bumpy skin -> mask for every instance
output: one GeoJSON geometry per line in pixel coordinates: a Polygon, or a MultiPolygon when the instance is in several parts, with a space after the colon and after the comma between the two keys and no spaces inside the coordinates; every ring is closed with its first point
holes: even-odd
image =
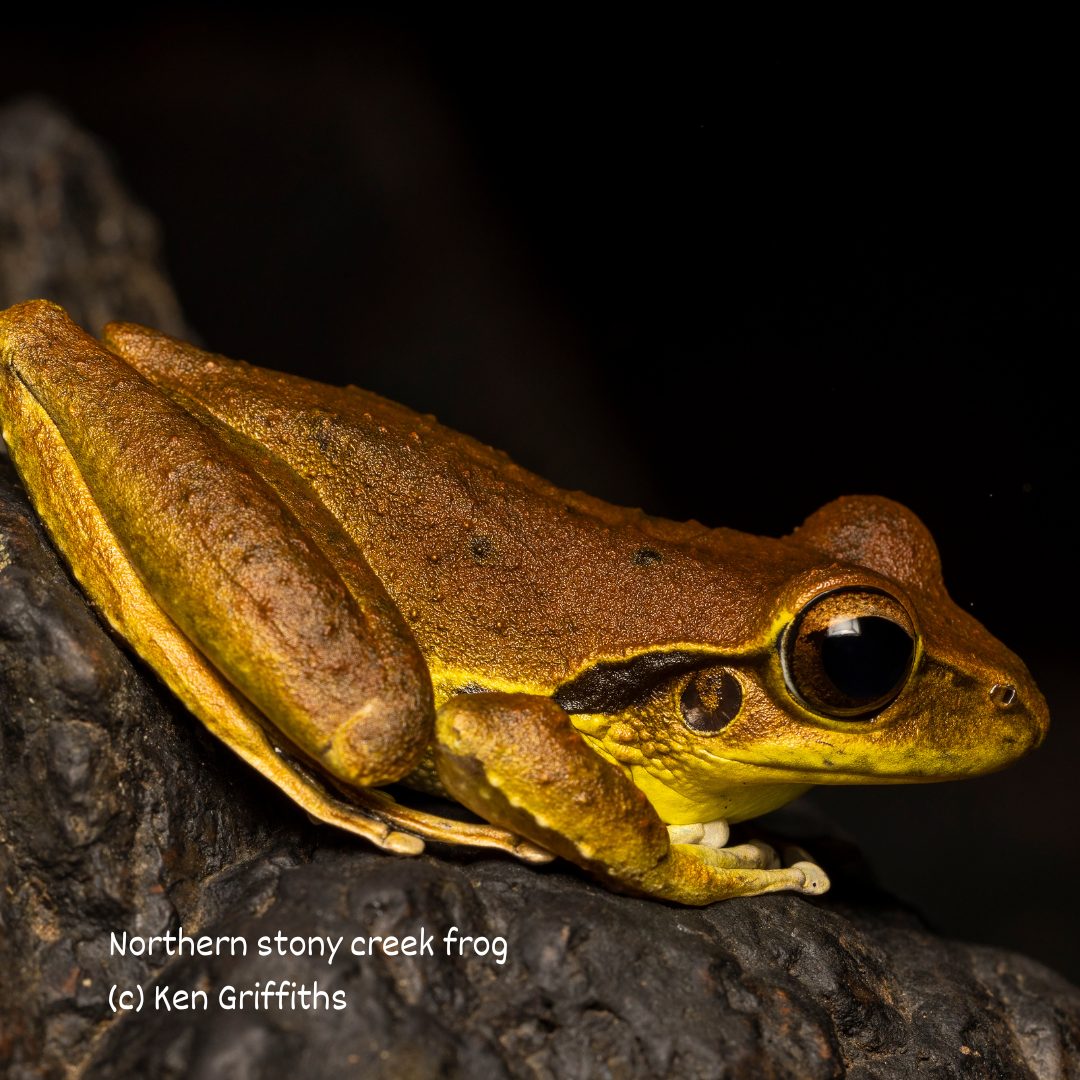
{"type": "Polygon", "coordinates": [[[946,596],[934,541],[913,514],[887,499],[858,497],[834,501],[782,541],[672,522],[557,489],[475,441],[370,393],[257,369],[127,323],[105,327],[106,351],[51,305],[34,301],[0,316],[0,406],[7,443],[48,528],[98,607],[209,725],[270,776],[267,752],[293,771],[281,785],[326,821],[368,812],[353,830],[404,850],[412,833],[508,847],[537,861],[545,856],[498,826],[576,861],[616,887],[693,903],[779,888],[821,891],[820,870],[765,866],[761,858],[669,842],[664,827],[744,819],[781,805],[816,783],[902,783],[976,775],[1002,767],[1036,747],[1048,725],[1045,703],[1021,662],[946,596]],[[914,660],[902,692],[870,721],[827,718],[805,706],[786,686],[777,645],[789,624],[813,599],[838,588],[876,589],[897,599],[917,635],[914,660]],[[720,732],[695,732],[684,721],[679,698],[697,671],[716,667],[738,680],[740,712],[720,732]],[[394,806],[367,787],[401,778],[410,785],[453,794],[497,827],[469,830],[394,806]],[[175,652],[201,673],[189,687],[152,653],[168,623],[175,652]],[[259,729],[272,746],[245,750],[237,733],[259,729]],[[336,802],[321,777],[329,777],[351,802],[336,802]],[[995,685],[1015,688],[1011,700],[991,699],[995,685]],[[432,739],[432,702],[441,709],[432,739]]]}

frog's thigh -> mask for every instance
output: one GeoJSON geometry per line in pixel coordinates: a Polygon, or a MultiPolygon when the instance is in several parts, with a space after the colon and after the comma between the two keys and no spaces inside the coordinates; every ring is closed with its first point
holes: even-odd
{"type": "Polygon", "coordinates": [[[437,713],[435,759],[440,779],[454,797],[489,821],[520,834],[579,865],[621,890],[694,904],[704,904],[729,897],[788,889],[804,892],[824,892],[820,870],[811,875],[801,867],[773,870],[730,866],[713,848],[669,843],[667,829],[643,793],[622,770],[591,750],[571,723],[569,716],[550,699],[529,694],[462,694],[443,705],[437,713]]]}

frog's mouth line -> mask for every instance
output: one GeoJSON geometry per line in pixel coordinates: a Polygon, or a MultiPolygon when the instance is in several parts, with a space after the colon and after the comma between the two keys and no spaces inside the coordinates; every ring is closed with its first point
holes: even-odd
{"type": "Polygon", "coordinates": [[[828,764],[795,765],[744,761],[733,758],[710,755],[717,764],[758,771],[775,776],[760,782],[771,784],[806,783],[835,785],[895,785],[944,782],[981,776],[1004,769],[1029,752],[1030,747],[1011,756],[990,762],[983,761],[975,764],[958,754],[940,762],[942,766],[955,766],[951,771],[940,770],[931,772],[910,769],[902,772],[853,771],[828,764]]]}

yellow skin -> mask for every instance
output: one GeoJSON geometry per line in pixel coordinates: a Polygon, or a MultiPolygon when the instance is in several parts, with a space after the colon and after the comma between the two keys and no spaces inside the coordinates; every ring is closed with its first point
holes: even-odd
{"type": "Polygon", "coordinates": [[[106,326],[103,346],[43,300],[0,313],[0,421],[13,459],[46,527],[95,607],[209,728],[313,815],[402,854],[423,850],[423,838],[500,848],[536,863],[564,855],[618,890],[693,904],[784,889],[820,894],[829,881],[799,848],[779,856],[764,844],[726,847],[727,825],[781,806],[815,784],[936,781],[990,773],[1038,746],[1049,724],[1045,703],[1022,662],[947,598],[934,541],[912,513],[884,498],[837,499],[781,541],[660,519],[555,488],[489,448],[375,395],[257,369],[127,323],[106,326]],[[378,789],[392,782],[451,796],[492,824],[470,826],[409,809],[378,789]]]}

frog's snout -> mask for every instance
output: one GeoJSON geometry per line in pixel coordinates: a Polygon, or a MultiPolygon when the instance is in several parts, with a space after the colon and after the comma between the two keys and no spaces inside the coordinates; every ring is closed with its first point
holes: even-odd
{"type": "Polygon", "coordinates": [[[991,683],[989,689],[985,690],[992,713],[997,715],[1018,740],[1023,740],[1026,744],[1019,756],[1023,756],[1035,749],[1043,742],[1048,731],[1050,719],[1045,699],[1035,686],[1022,680],[1016,682],[1000,679],[991,683]]]}

